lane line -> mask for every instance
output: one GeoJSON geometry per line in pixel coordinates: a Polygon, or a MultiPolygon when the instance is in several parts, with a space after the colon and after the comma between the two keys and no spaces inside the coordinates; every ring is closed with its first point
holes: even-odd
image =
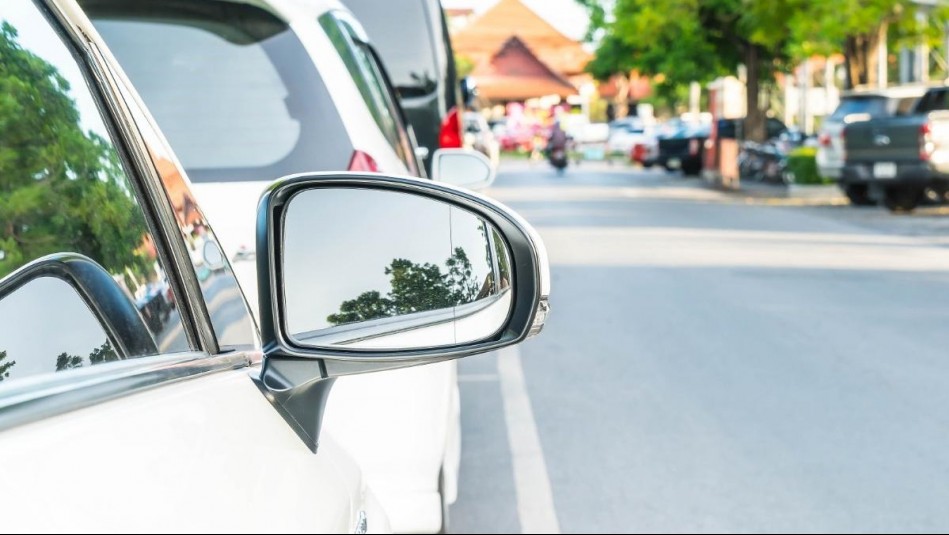
{"type": "Polygon", "coordinates": [[[458,382],[495,382],[499,381],[499,376],[496,374],[458,374],[458,382]]]}
{"type": "Polygon", "coordinates": [[[500,351],[497,358],[506,425],[511,453],[518,512],[522,533],[536,533],[559,534],[560,529],[554,505],[552,491],[545,460],[525,383],[520,353],[518,347],[509,347],[500,351]]]}

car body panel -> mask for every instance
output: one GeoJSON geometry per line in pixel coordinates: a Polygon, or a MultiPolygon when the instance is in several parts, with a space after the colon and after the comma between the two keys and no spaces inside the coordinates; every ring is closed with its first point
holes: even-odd
{"type": "MultiPolygon", "coordinates": [[[[42,413],[56,412],[0,432],[0,446],[7,461],[0,490],[5,499],[4,526],[15,531],[127,532],[150,531],[318,532],[353,531],[365,514],[373,532],[387,532],[388,522],[374,497],[366,490],[359,468],[330,437],[325,440],[320,455],[313,455],[251,380],[262,358],[258,350],[246,349],[215,355],[199,352],[170,359],[163,355],[101,365],[2,386],[0,397],[6,404],[5,415],[31,407],[30,400],[4,398],[4,394],[36,391],[53,378],[56,384],[43,391],[42,413]],[[148,374],[134,375],[136,368],[148,374]]],[[[159,248],[166,242],[182,248],[179,226],[188,222],[177,210],[181,199],[191,199],[186,177],[141,103],[87,19],[72,0],[50,0],[46,3],[61,21],[92,72],[96,92],[105,95],[100,109],[115,125],[113,132],[127,151],[122,160],[137,184],[136,190],[156,212],[154,218],[172,226],[159,226],[159,248]]],[[[195,339],[206,350],[216,350],[228,337],[226,330],[237,329],[254,345],[255,334],[238,288],[235,292],[203,294],[199,287],[175,295],[183,310],[205,321],[187,325],[200,333],[195,339]],[[247,323],[216,323],[217,310],[222,318],[228,315],[246,319],[247,323]]],[[[172,270],[190,280],[201,279],[187,254],[172,251],[172,270]]],[[[209,276],[226,277],[226,270],[209,276]]]]}
{"type": "MultiPolygon", "coordinates": [[[[394,514],[392,525],[398,531],[437,531],[441,524],[441,506],[438,494],[438,473],[445,466],[448,481],[457,481],[457,456],[445,444],[460,443],[458,419],[456,363],[450,362],[428,367],[341,378],[336,383],[326,418],[326,433],[338,436],[343,447],[352,453],[367,474],[371,474],[370,484],[381,491],[376,493],[379,501],[394,514]],[[407,488],[414,492],[420,506],[405,507],[407,488]],[[409,515],[399,513],[417,511],[409,515]]],[[[375,122],[339,54],[318,23],[318,18],[327,11],[344,9],[338,2],[318,0],[275,1],[254,3],[267,7],[288,23],[312,60],[337,110],[346,110],[339,115],[353,149],[369,154],[383,173],[407,175],[409,170],[393,149],[375,122]]],[[[193,183],[193,190],[208,219],[212,224],[254,313],[259,311],[255,254],[257,204],[261,194],[277,176],[266,176],[257,181],[201,181],[193,183]]],[[[303,162],[294,172],[308,172],[321,169],[321,162],[314,158],[303,162]]],[[[147,104],[148,87],[141,90],[147,104]]],[[[129,65],[130,71],[148,66],[129,65]]]]}

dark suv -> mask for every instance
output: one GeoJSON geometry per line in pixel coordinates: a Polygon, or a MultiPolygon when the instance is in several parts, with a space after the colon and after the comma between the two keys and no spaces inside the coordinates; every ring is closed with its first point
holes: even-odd
{"type": "MultiPolygon", "coordinates": [[[[461,148],[463,144],[463,126],[458,110],[462,105],[461,90],[455,66],[453,52],[444,13],[438,0],[344,0],[344,4],[351,10],[362,24],[379,51],[399,96],[408,121],[414,130],[418,145],[430,154],[440,148],[461,148]]],[[[426,157],[426,166],[430,172],[431,159],[426,157]]]]}

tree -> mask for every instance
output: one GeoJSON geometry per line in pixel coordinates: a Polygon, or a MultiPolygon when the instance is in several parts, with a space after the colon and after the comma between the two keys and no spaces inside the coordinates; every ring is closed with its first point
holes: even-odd
{"type": "Polygon", "coordinates": [[[138,249],[148,231],[142,212],[136,205],[115,150],[111,144],[96,133],[82,131],[78,107],[69,95],[70,84],[55,67],[19,46],[16,28],[5,22],[0,27],[0,194],[0,278],[40,256],[65,251],[82,253],[92,258],[114,273],[123,273],[126,268],[141,274],[150,270],[151,261],[138,249]]]}
{"type": "Polygon", "coordinates": [[[454,58],[456,67],[456,72],[459,79],[469,76],[476,66],[472,59],[465,55],[459,54],[455,54],[454,58]]]}
{"type": "Polygon", "coordinates": [[[455,248],[451,257],[445,262],[448,272],[443,274],[440,267],[431,263],[418,264],[406,259],[394,259],[383,271],[390,276],[390,291],[384,297],[379,291],[368,291],[351,300],[344,301],[340,306],[340,312],[327,316],[327,322],[333,325],[340,325],[447,308],[475,301],[479,297],[483,284],[475,275],[471,262],[462,248],[455,248]]]}
{"type": "Polygon", "coordinates": [[[602,11],[600,43],[596,57],[604,56],[606,64],[624,68],[631,66],[643,74],[659,78],[661,84],[671,87],[684,86],[694,81],[706,82],[720,76],[735,73],[739,65],[745,65],[747,76],[747,107],[746,136],[752,139],[765,139],[766,104],[762,104],[759,94],[760,86],[771,81],[775,72],[787,68],[790,32],[786,18],[793,8],[807,0],[615,0],[609,18],[604,5],[596,0],[579,0],[585,4],[596,3],[602,11]]]}
{"type": "Polygon", "coordinates": [[[16,366],[16,361],[12,361],[4,363],[3,361],[7,359],[7,351],[3,350],[4,351],[0,351],[0,382],[8,378],[10,374],[10,370],[15,364],[16,366]]]}
{"type": "Polygon", "coordinates": [[[57,356],[56,363],[56,371],[59,372],[82,367],[83,365],[83,360],[81,356],[69,355],[65,352],[64,352],[57,356]]]}
{"type": "Polygon", "coordinates": [[[944,3],[933,6],[924,6],[919,3],[906,0],[843,0],[836,2],[813,2],[798,10],[788,21],[793,33],[793,55],[802,59],[815,54],[826,55],[842,51],[845,58],[847,88],[863,85],[878,85],[878,46],[889,38],[894,44],[912,46],[923,40],[933,43],[942,37],[946,23],[949,19],[949,7],[944,3]]]}

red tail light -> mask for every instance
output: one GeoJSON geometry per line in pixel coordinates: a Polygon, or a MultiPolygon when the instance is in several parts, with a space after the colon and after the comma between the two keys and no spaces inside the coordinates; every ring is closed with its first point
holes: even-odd
{"type": "Polygon", "coordinates": [[[699,153],[700,145],[698,139],[692,139],[689,143],[689,155],[694,156],[699,153]]]}
{"type": "Polygon", "coordinates": [[[826,133],[821,133],[818,138],[818,142],[820,146],[827,148],[831,147],[831,143],[832,144],[830,135],[826,133]]]}
{"type": "Polygon", "coordinates": [[[375,172],[379,172],[379,168],[377,162],[370,156],[364,152],[358,150],[354,152],[348,167],[348,171],[375,172]]]}
{"type": "Polygon", "coordinates": [[[463,143],[461,125],[458,108],[456,107],[451,109],[442,122],[439,138],[439,148],[463,148],[463,143]]]}
{"type": "Polygon", "coordinates": [[[920,159],[924,161],[929,161],[935,149],[935,146],[932,134],[932,128],[930,123],[924,123],[920,128],[919,140],[920,152],[920,159]]]}
{"type": "Polygon", "coordinates": [[[644,163],[645,159],[646,149],[645,145],[639,144],[634,144],[631,154],[631,159],[635,162],[640,163],[644,163]]]}

